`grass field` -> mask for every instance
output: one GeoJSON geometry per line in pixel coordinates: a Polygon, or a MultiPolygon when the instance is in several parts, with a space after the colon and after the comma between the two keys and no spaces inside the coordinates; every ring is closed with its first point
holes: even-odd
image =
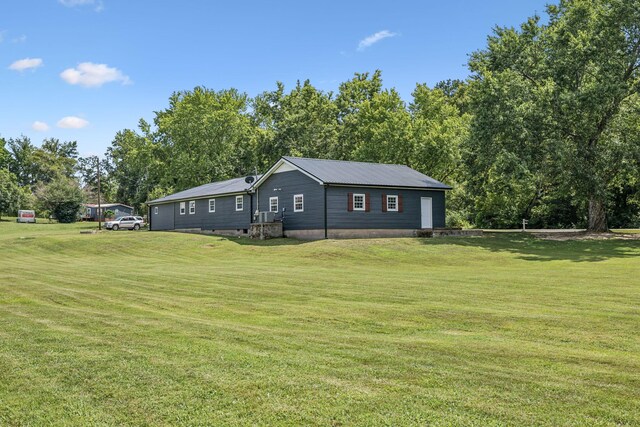
{"type": "Polygon", "coordinates": [[[87,235],[78,233],[85,225],[0,223],[0,425],[551,425],[640,425],[640,240],[574,241],[543,241],[517,233],[478,238],[357,240],[305,242],[282,240],[263,242],[196,235],[126,231],[87,235]]]}

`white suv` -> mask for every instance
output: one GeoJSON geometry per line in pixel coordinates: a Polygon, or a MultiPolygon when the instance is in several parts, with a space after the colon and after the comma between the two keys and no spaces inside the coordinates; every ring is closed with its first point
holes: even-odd
{"type": "Polygon", "coordinates": [[[124,217],[119,217],[114,220],[105,222],[105,228],[110,229],[115,231],[121,228],[125,228],[131,230],[138,230],[145,225],[143,217],[135,216],[122,216],[124,217]]]}

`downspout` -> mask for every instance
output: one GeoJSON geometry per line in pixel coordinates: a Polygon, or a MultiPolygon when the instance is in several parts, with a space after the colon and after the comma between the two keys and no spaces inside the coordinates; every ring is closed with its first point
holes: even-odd
{"type": "Polygon", "coordinates": [[[326,183],[324,186],[324,238],[327,239],[328,237],[327,217],[327,189],[328,185],[326,183]]]}

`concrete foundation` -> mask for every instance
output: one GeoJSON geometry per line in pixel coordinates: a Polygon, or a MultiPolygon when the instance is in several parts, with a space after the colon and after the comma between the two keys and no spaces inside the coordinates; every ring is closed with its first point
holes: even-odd
{"type": "Polygon", "coordinates": [[[271,223],[255,223],[251,224],[249,231],[249,236],[254,239],[258,239],[262,240],[274,238],[283,237],[283,226],[281,222],[275,222],[271,223]]]}
{"type": "Polygon", "coordinates": [[[176,229],[171,231],[198,234],[209,235],[213,235],[230,236],[234,237],[239,236],[248,236],[248,229],[245,233],[244,229],[236,230],[237,229],[225,230],[205,230],[198,228],[190,228],[186,229],[176,229]]]}

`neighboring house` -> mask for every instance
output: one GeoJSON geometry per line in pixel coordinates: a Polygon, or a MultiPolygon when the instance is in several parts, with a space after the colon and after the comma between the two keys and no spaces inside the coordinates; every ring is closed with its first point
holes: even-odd
{"type": "MultiPolygon", "coordinates": [[[[106,203],[100,205],[100,220],[105,221],[104,213],[108,211],[114,212],[113,218],[129,215],[133,215],[134,211],[133,207],[127,205],[116,203],[106,203]]],[[[98,221],[98,204],[85,204],[83,206],[82,219],[86,221],[98,221]]]]}
{"type": "Polygon", "coordinates": [[[270,211],[275,213],[276,220],[283,222],[284,235],[291,237],[313,239],[346,237],[411,236],[421,229],[443,228],[445,224],[445,193],[450,187],[406,166],[357,162],[283,157],[253,183],[248,185],[243,178],[208,184],[148,202],[150,209],[150,230],[169,230],[192,229],[234,234],[246,233],[257,211],[270,211]]]}

